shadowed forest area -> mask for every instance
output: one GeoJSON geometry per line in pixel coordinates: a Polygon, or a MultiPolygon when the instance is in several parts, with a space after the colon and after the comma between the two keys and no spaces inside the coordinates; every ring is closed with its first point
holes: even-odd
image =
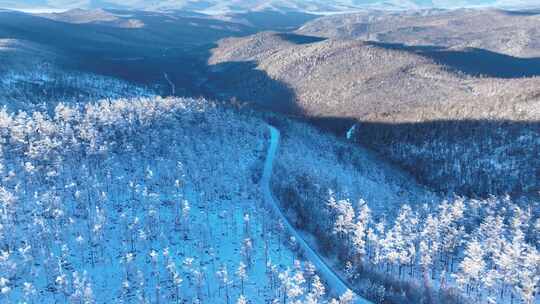
{"type": "MultiPolygon", "coordinates": [[[[82,24],[67,23],[27,14],[10,11],[0,12],[0,38],[17,39],[31,42],[54,49],[60,54],[55,63],[61,67],[115,77],[139,84],[153,86],[157,85],[165,96],[170,92],[164,74],[166,73],[178,89],[175,95],[182,96],[217,96],[205,87],[209,74],[207,62],[210,55],[210,50],[215,47],[218,40],[227,37],[247,36],[262,30],[293,30],[315,16],[302,13],[279,14],[268,12],[237,14],[236,18],[248,20],[249,24],[212,19],[207,16],[179,11],[162,14],[140,11],[111,10],[112,13],[129,15],[144,26],[133,28],[124,28],[103,24],[88,23],[82,24]]],[[[241,69],[249,69],[248,63],[241,69]]]]}
{"type": "MultiPolygon", "coordinates": [[[[268,61],[223,62],[215,65],[216,77],[208,82],[219,84],[214,91],[232,93],[226,98],[234,98],[294,116],[343,137],[352,126],[356,125],[353,139],[360,144],[375,151],[384,159],[390,161],[409,172],[420,182],[439,192],[451,194],[486,197],[490,195],[535,195],[540,189],[540,162],[536,156],[540,154],[540,122],[529,119],[537,116],[522,109],[534,109],[535,92],[523,90],[524,96],[511,96],[498,99],[493,95],[486,94],[476,101],[473,91],[444,97],[437,101],[428,100],[407,110],[406,100],[415,100],[414,96],[396,96],[397,100],[382,94],[381,98],[387,97],[386,101],[363,100],[363,96],[352,97],[345,103],[341,94],[326,95],[317,101],[319,112],[313,106],[310,113],[305,106],[312,106],[301,94],[310,94],[310,90],[319,90],[308,79],[316,79],[313,72],[297,78],[290,65],[283,69],[277,59],[268,61]],[[356,112],[363,103],[374,108],[371,117],[356,112]],[[341,113],[350,112],[345,116],[333,116],[327,113],[341,103],[341,113]],[[288,72],[289,76],[284,82],[276,72],[281,70],[288,72]],[[243,69],[247,62],[252,68],[243,69]],[[268,71],[275,74],[269,78],[268,71]],[[303,85],[301,92],[298,83],[303,85]],[[512,101],[516,106],[510,107],[512,101]]],[[[481,84],[497,92],[507,94],[511,86],[505,88],[506,78],[520,78],[540,75],[539,60],[532,58],[524,59],[479,49],[454,50],[432,46],[410,46],[395,44],[368,42],[382,48],[410,52],[431,59],[442,66],[444,70],[453,70],[451,81],[457,82],[456,90],[466,88],[466,81],[483,81],[483,77],[491,77],[481,84]]],[[[325,39],[294,34],[277,34],[279,38],[298,45],[313,44],[311,50],[325,39]]],[[[266,44],[277,44],[271,36],[261,36],[249,45],[255,47],[266,44]]],[[[438,78],[418,77],[422,84],[445,83],[438,78]]],[[[310,67],[311,57],[299,55],[298,65],[310,67]]],[[[336,81],[335,86],[328,86],[328,90],[341,91],[340,83],[336,81]]],[[[368,82],[353,85],[366,88],[372,83],[368,82]]],[[[245,54],[250,54],[250,49],[239,42],[238,45],[246,49],[245,54]]],[[[452,94],[452,89],[440,95],[452,94]]],[[[391,87],[392,93],[400,87],[391,87]]],[[[475,90],[483,90],[483,86],[478,86],[475,90]]],[[[298,47],[298,54],[305,50],[298,47]]],[[[420,101],[425,96],[416,96],[420,101]]],[[[284,46],[296,50],[295,46],[284,46]]]]}
{"type": "Polygon", "coordinates": [[[302,115],[302,109],[295,102],[295,92],[286,84],[278,80],[273,79],[266,73],[257,68],[257,63],[248,61],[226,62],[211,66],[208,74],[208,78],[205,84],[205,94],[215,99],[227,101],[238,102],[240,105],[269,110],[292,115],[302,115]],[[230,77],[231,73],[243,75],[241,79],[237,77],[230,77]],[[248,88],[257,88],[257,91],[251,90],[248,88]]]}
{"type": "Polygon", "coordinates": [[[396,162],[413,174],[421,181],[439,191],[454,192],[464,195],[485,195],[536,193],[540,190],[540,126],[540,122],[494,121],[484,120],[456,120],[454,121],[437,121],[413,123],[390,123],[360,122],[356,127],[355,138],[359,143],[372,148],[386,158],[396,162]]]}
{"type": "Polygon", "coordinates": [[[521,58],[477,48],[470,48],[459,50],[450,49],[437,46],[411,46],[398,43],[391,43],[371,42],[369,43],[382,48],[412,52],[426,57],[432,59],[436,62],[464,74],[477,77],[482,76],[498,78],[516,78],[540,76],[540,58],[521,58]]]}
{"type": "Polygon", "coordinates": [[[409,123],[395,123],[364,121],[344,118],[311,118],[310,122],[321,128],[334,133],[338,136],[344,137],[347,131],[354,125],[353,140],[375,151],[382,157],[407,170],[419,181],[433,189],[444,193],[473,196],[481,196],[509,194],[520,195],[526,193],[536,195],[540,189],[540,150],[540,122],[530,121],[526,122],[505,120],[446,120],[409,123]]]}

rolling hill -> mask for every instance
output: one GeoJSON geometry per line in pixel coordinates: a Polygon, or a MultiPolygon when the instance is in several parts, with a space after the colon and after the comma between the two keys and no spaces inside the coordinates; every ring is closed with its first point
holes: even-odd
{"type": "Polygon", "coordinates": [[[63,69],[117,78],[141,85],[157,87],[157,92],[166,95],[172,94],[169,81],[178,89],[174,92],[180,96],[198,96],[205,95],[200,86],[206,79],[207,61],[211,50],[219,39],[235,36],[245,36],[263,30],[294,30],[307,21],[313,19],[311,15],[300,13],[259,12],[216,17],[202,14],[182,11],[156,12],[110,9],[84,10],[78,9],[59,13],[33,14],[11,11],[0,11],[0,39],[9,39],[37,45],[50,52],[49,61],[53,60],[63,69]]]}
{"type": "MultiPolygon", "coordinates": [[[[538,118],[536,111],[538,92],[536,78],[498,77],[497,71],[492,71],[493,77],[476,77],[485,72],[480,65],[473,65],[474,71],[464,70],[448,61],[446,65],[441,64],[453,51],[444,49],[427,49],[347,39],[324,39],[315,37],[268,32],[245,38],[230,38],[223,40],[213,52],[209,62],[216,73],[231,73],[238,62],[253,62],[259,71],[263,71],[274,81],[290,88],[294,94],[290,96],[305,114],[316,116],[355,118],[370,121],[410,121],[431,119],[449,119],[455,116],[457,111],[462,111],[461,119],[480,119],[489,117],[501,119],[514,117],[511,109],[505,110],[500,108],[514,106],[503,101],[518,98],[523,101],[523,120],[538,118]],[[483,112],[467,111],[466,107],[483,106],[483,112]],[[437,107],[449,109],[435,114],[437,107]],[[500,102],[493,100],[494,95],[500,102]]],[[[255,96],[265,95],[257,91],[265,88],[249,81],[252,75],[232,73],[237,76],[226,80],[226,85],[230,85],[242,101],[262,102],[255,96]]],[[[470,56],[474,61],[475,50],[454,51],[464,58],[470,56]]],[[[532,75],[540,74],[534,67],[530,65],[532,75]]],[[[528,71],[516,71],[525,75],[528,71]]]]}
{"type": "Polygon", "coordinates": [[[464,9],[460,10],[434,10],[394,13],[381,11],[323,17],[308,23],[298,30],[299,34],[333,38],[348,38],[420,46],[432,46],[458,48],[478,48],[511,56],[532,58],[540,56],[540,33],[538,29],[540,24],[540,12],[536,10],[508,11],[492,9],[464,9]]]}
{"type": "Polygon", "coordinates": [[[243,38],[229,38],[221,41],[209,60],[216,75],[210,77],[212,89],[221,93],[227,98],[233,97],[241,101],[309,118],[324,127],[343,134],[357,121],[358,129],[355,136],[360,141],[407,168],[421,180],[440,190],[482,194],[510,192],[534,192],[539,186],[537,182],[539,164],[533,156],[538,149],[537,141],[540,101],[538,62],[533,59],[527,63],[522,63],[521,59],[478,49],[448,49],[361,41],[353,39],[325,39],[309,36],[269,32],[243,38]],[[482,141],[483,136],[490,139],[476,149],[465,144],[474,138],[482,141]],[[476,176],[485,171],[487,182],[470,180],[467,176],[476,176]],[[494,59],[493,64],[483,64],[478,59],[494,59]],[[468,165],[474,160],[480,166],[473,168],[468,165]],[[431,132],[424,131],[423,123],[431,132]],[[516,157],[509,162],[503,159],[516,157]],[[515,177],[509,172],[519,172],[515,177]]]}

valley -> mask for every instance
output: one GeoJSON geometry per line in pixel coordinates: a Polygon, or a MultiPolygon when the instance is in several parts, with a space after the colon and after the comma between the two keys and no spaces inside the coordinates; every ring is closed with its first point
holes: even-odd
{"type": "MultiPolygon", "coordinates": [[[[439,190],[468,195],[478,195],[528,192],[534,195],[539,188],[538,169],[532,169],[540,167],[535,156],[538,149],[540,106],[538,77],[525,77],[479,76],[458,70],[457,66],[445,65],[433,58],[439,57],[452,58],[446,50],[434,51],[434,55],[382,43],[366,42],[353,39],[316,39],[310,36],[292,35],[285,36],[278,33],[266,32],[243,38],[224,39],[213,52],[210,62],[219,72],[217,90],[224,92],[231,87],[235,98],[262,107],[305,117],[319,126],[343,136],[353,124],[357,124],[356,140],[369,147],[413,173],[419,180],[439,190]],[[478,176],[480,170],[491,176],[485,178],[492,184],[479,184],[482,180],[470,181],[466,176],[478,176]],[[239,70],[239,61],[252,65],[251,71],[239,70]],[[461,146],[467,137],[480,146],[461,146]],[[510,159],[514,156],[520,158],[505,166],[501,158],[510,159]],[[480,160],[477,168],[470,168],[471,159],[480,160]],[[512,171],[521,176],[511,182],[512,171]],[[508,151],[521,150],[525,153],[515,154],[508,151]],[[518,137],[526,141],[519,144],[518,137]],[[267,76],[259,76],[263,70],[267,76]],[[442,156],[442,153],[456,154],[442,156]]],[[[517,72],[534,71],[535,65],[529,65],[524,69],[497,61],[499,65],[517,72]]],[[[478,67],[476,56],[461,55],[468,65],[478,67]]]]}
{"type": "Polygon", "coordinates": [[[52,9],[33,13],[8,9],[0,12],[0,303],[230,303],[317,304],[388,303],[540,303],[540,59],[540,11],[528,6],[518,9],[490,1],[453,9],[457,4],[409,1],[135,1],[128,4],[111,0],[98,3],[94,1],[60,10],[54,0],[26,5],[52,9]]]}

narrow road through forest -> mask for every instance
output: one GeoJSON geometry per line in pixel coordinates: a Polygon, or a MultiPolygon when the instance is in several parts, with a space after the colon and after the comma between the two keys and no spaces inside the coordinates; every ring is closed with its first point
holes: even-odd
{"type": "MultiPolygon", "coordinates": [[[[307,259],[313,263],[322,279],[324,280],[329,288],[332,295],[337,296],[344,294],[348,290],[352,290],[345,281],[340,278],[324,261],[307,243],[291,224],[281,210],[277,200],[273,196],[270,185],[274,162],[280,138],[280,132],[274,126],[269,126],[271,134],[270,145],[265,162],[261,184],[265,202],[271,207],[274,212],[283,223],[286,229],[296,240],[307,259]]],[[[357,295],[354,304],[372,304],[371,302],[357,295]]]]}

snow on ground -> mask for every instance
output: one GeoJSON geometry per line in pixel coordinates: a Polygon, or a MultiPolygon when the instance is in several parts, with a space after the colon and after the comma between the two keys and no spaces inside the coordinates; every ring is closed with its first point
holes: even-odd
{"type": "Polygon", "coordinates": [[[270,205],[289,233],[298,242],[299,246],[304,254],[308,259],[315,266],[330,288],[332,292],[338,296],[349,292],[353,295],[355,304],[369,304],[370,302],[354,293],[345,280],[344,280],[333,270],[331,265],[326,262],[317,252],[311,244],[305,241],[304,236],[298,232],[290,222],[282,211],[280,204],[273,196],[270,185],[270,181],[272,174],[276,153],[278,149],[280,138],[280,131],[273,126],[269,126],[271,134],[270,147],[268,151],[268,155],[265,161],[263,176],[261,180],[266,203],[270,205]]]}
{"type": "Polygon", "coordinates": [[[395,303],[472,303],[479,300],[489,303],[511,303],[519,298],[524,303],[539,303],[538,286],[540,278],[540,255],[538,250],[540,242],[540,203],[536,200],[513,201],[508,197],[490,197],[484,200],[452,197],[448,201],[416,183],[413,179],[374,156],[366,150],[322,133],[311,127],[300,123],[275,120],[283,135],[275,166],[273,190],[287,216],[311,247],[326,256],[326,261],[346,277],[357,293],[377,303],[388,301],[395,303]]]}
{"type": "Polygon", "coordinates": [[[53,112],[55,107],[60,103],[75,105],[98,101],[102,99],[111,99],[145,97],[156,96],[160,88],[139,86],[116,78],[75,70],[70,70],[60,67],[59,63],[65,60],[59,52],[43,45],[16,39],[0,39],[0,107],[5,106],[11,111],[15,112],[21,110],[29,112],[40,111],[53,112]]]}
{"type": "Polygon", "coordinates": [[[378,215],[385,215],[389,217],[396,214],[397,210],[404,203],[420,206],[425,203],[434,203],[439,202],[440,198],[426,188],[419,185],[409,176],[380,159],[371,152],[363,148],[346,142],[342,142],[333,137],[318,131],[305,123],[290,122],[280,128],[285,132],[277,158],[275,182],[279,184],[292,186],[297,185],[301,191],[301,179],[315,183],[321,199],[325,200],[329,189],[356,202],[361,199],[368,203],[371,209],[378,215]],[[297,159],[299,155],[303,155],[301,159],[297,159]]]}
{"type": "Polygon", "coordinates": [[[306,297],[315,278],[311,269],[298,261],[297,246],[284,232],[283,225],[267,212],[258,183],[268,142],[268,130],[261,120],[199,100],[153,98],[89,104],[78,109],[59,105],[52,119],[37,112],[32,114],[0,112],[1,169],[0,210],[0,302],[7,303],[24,301],[38,303],[78,302],[93,303],[233,303],[243,294],[252,303],[263,303],[276,299],[289,302],[306,297]]]}
{"type": "Polygon", "coordinates": [[[2,67],[0,63],[0,106],[5,106],[12,111],[20,110],[31,111],[39,110],[51,112],[59,103],[72,104],[86,103],[103,99],[110,99],[144,97],[156,96],[156,92],[150,88],[140,87],[115,78],[88,73],[73,71],[64,71],[57,68],[52,64],[38,62],[30,68],[10,69],[2,71],[2,67]]]}

